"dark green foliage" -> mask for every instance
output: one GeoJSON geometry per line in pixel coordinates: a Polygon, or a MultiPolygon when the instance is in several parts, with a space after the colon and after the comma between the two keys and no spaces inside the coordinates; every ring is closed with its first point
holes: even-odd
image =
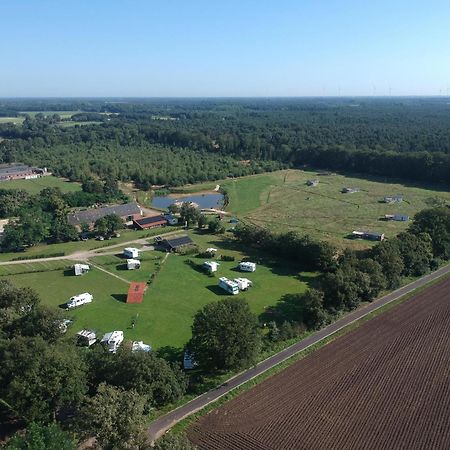
{"type": "Polygon", "coordinates": [[[188,439],[185,434],[173,434],[171,433],[166,435],[157,441],[154,447],[154,450],[196,450],[196,448],[188,439]]]}
{"type": "Polygon", "coordinates": [[[373,247],[371,254],[374,260],[379,263],[386,281],[386,287],[391,288],[395,288],[399,286],[404,269],[404,265],[397,240],[386,240],[373,247]]]}
{"type": "Polygon", "coordinates": [[[432,243],[430,235],[423,233],[416,235],[406,232],[398,235],[396,239],[398,243],[400,254],[401,254],[404,266],[403,275],[408,276],[419,276],[424,274],[429,270],[431,262],[433,258],[432,243]]]}
{"type": "Polygon", "coordinates": [[[123,220],[118,216],[113,214],[102,217],[95,222],[94,227],[95,231],[100,235],[105,236],[111,236],[117,231],[123,228],[124,226],[123,220]]]}
{"type": "Polygon", "coordinates": [[[183,224],[187,223],[188,228],[196,224],[201,216],[199,209],[187,202],[183,202],[180,209],[180,219],[183,224]]]}
{"type": "Polygon", "coordinates": [[[19,432],[11,438],[5,446],[4,450],[76,450],[77,446],[74,438],[68,433],[61,430],[59,426],[54,423],[47,425],[43,425],[35,423],[31,423],[27,428],[25,433],[19,432]]]}
{"type": "Polygon", "coordinates": [[[220,369],[234,369],[247,366],[255,362],[260,348],[261,336],[256,316],[252,314],[246,301],[242,299],[226,299],[221,301],[208,304],[195,315],[192,327],[192,337],[189,346],[200,366],[207,370],[220,369]]]}
{"type": "Polygon", "coordinates": [[[225,231],[225,226],[224,226],[222,221],[217,218],[214,219],[209,221],[208,226],[208,231],[213,234],[223,234],[225,231]]]}
{"type": "Polygon", "coordinates": [[[27,204],[29,201],[31,196],[27,192],[20,190],[12,190],[0,189],[0,218],[6,218],[15,216],[23,205],[27,204]]]}

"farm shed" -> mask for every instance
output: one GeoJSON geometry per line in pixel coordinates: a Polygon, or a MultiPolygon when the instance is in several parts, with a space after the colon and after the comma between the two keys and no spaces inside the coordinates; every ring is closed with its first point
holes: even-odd
{"type": "Polygon", "coordinates": [[[386,214],[385,216],[385,220],[399,221],[403,221],[404,222],[409,221],[409,216],[407,215],[392,215],[386,214]]]}
{"type": "Polygon", "coordinates": [[[131,247],[128,247],[123,250],[123,255],[124,257],[132,259],[140,257],[139,256],[139,249],[131,247]]]}
{"type": "Polygon", "coordinates": [[[130,285],[127,296],[127,303],[142,303],[143,299],[147,286],[148,285],[144,282],[132,282],[130,285]]]}
{"type": "Polygon", "coordinates": [[[219,277],[219,287],[220,287],[229,293],[233,295],[235,295],[239,293],[239,286],[235,281],[229,280],[229,279],[225,277],[221,277],[220,279],[219,277]]]}
{"type": "Polygon", "coordinates": [[[167,219],[160,215],[156,216],[154,216],[141,218],[133,220],[133,223],[136,228],[141,230],[146,229],[165,226],[168,224],[167,219]]]}
{"type": "Polygon", "coordinates": [[[122,343],[124,339],[124,335],[123,331],[117,331],[117,330],[105,334],[100,342],[107,348],[110,353],[116,353],[118,349],[122,343]]]}
{"type": "Polygon", "coordinates": [[[384,202],[387,203],[401,203],[403,200],[403,196],[401,195],[391,195],[389,196],[385,196],[384,198],[384,202]]]}
{"type": "Polygon", "coordinates": [[[254,272],[256,269],[256,263],[250,262],[243,262],[239,263],[239,270],[247,272],[254,272]]]}
{"type": "Polygon", "coordinates": [[[374,241],[383,241],[385,237],[384,233],[375,232],[367,231],[352,231],[352,236],[357,239],[364,239],[374,241]]]}
{"type": "Polygon", "coordinates": [[[185,246],[193,245],[194,243],[190,237],[186,235],[187,236],[180,236],[172,238],[162,239],[160,243],[167,251],[173,252],[185,246]]]}
{"type": "Polygon", "coordinates": [[[140,261],[136,259],[127,259],[127,270],[132,270],[139,269],[141,265],[140,261]]]}
{"type": "Polygon", "coordinates": [[[133,202],[125,204],[108,206],[88,209],[86,210],[69,213],[67,217],[70,225],[79,226],[84,223],[86,223],[92,226],[95,222],[97,220],[108,215],[116,215],[126,222],[130,222],[141,217],[142,217],[142,211],[139,205],[133,202]]]}
{"type": "Polygon", "coordinates": [[[80,276],[85,274],[89,272],[90,268],[90,266],[86,264],[75,264],[74,267],[74,272],[75,276],[80,276]]]}
{"type": "Polygon", "coordinates": [[[212,273],[217,271],[218,267],[220,264],[214,261],[207,261],[203,263],[203,268],[207,270],[208,272],[212,273]]]}

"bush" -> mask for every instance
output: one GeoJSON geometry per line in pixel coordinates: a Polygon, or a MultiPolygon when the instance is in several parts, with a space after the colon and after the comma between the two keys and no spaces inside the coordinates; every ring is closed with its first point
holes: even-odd
{"type": "Polygon", "coordinates": [[[230,255],[221,255],[220,259],[223,261],[231,261],[229,262],[235,261],[235,257],[230,255]]]}

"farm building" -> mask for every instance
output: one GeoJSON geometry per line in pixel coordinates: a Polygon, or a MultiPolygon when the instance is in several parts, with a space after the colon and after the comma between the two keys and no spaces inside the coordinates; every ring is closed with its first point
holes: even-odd
{"type": "Polygon", "coordinates": [[[364,239],[374,241],[383,241],[385,237],[384,233],[365,231],[352,231],[352,236],[357,239],[364,239]]]}
{"type": "Polygon", "coordinates": [[[132,270],[139,269],[141,265],[140,261],[136,259],[127,259],[127,270],[132,270]]]}
{"type": "Polygon", "coordinates": [[[89,293],[84,293],[77,295],[70,298],[68,302],[67,301],[66,306],[69,310],[74,308],[85,304],[90,303],[93,301],[93,295],[89,293]]]}
{"type": "Polygon", "coordinates": [[[306,180],[306,185],[309,186],[313,187],[318,186],[319,182],[319,180],[317,179],[306,180]]]}
{"type": "Polygon", "coordinates": [[[256,269],[256,263],[250,262],[243,262],[239,263],[239,270],[247,272],[254,272],[256,269]]]}
{"type": "Polygon", "coordinates": [[[123,255],[125,258],[134,259],[139,257],[139,249],[130,247],[128,247],[123,250],[123,255]]]}
{"type": "Polygon", "coordinates": [[[252,285],[252,281],[246,278],[237,278],[233,280],[236,284],[237,282],[240,291],[245,291],[249,289],[252,285]]]}
{"type": "Polygon", "coordinates": [[[400,214],[394,215],[386,214],[385,216],[385,220],[400,221],[406,222],[409,221],[409,216],[407,215],[398,215],[400,214]]]}
{"type": "Polygon", "coordinates": [[[89,272],[90,268],[90,266],[86,264],[75,264],[74,267],[74,272],[75,276],[80,276],[85,274],[89,272]]]}
{"type": "Polygon", "coordinates": [[[214,261],[208,261],[203,263],[203,268],[209,272],[212,273],[217,271],[218,267],[220,264],[214,261]]]}
{"type": "Polygon", "coordinates": [[[225,277],[221,277],[220,279],[219,277],[219,287],[220,287],[229,293],[233,295],[235,295],[239,293],[239,286],[235,281],[229,280],[229,279],[225,277]]]}
{"type": "Polygon", "coordinates": [[[146,229],[158,227],[166,226],[168,222],[167,219],[162,216],[158,215],[159,216],[154,216],[141,218],[133,220],[133,223],[136,228],[141,230],[146,229]]]}
{"type": "Polygon", "coordinates": [[[147,353],[151,352],[152,348],[150,345],[146,344],[142,341],[133,341],[132,344],[132,349],[131,347],[132,352],[142,351],[147,353]]]}
{"type": "Polygon", "coordinates": [[[354,187],[344,187],[341,192],[344,193],[355,193],[360,192],[360,188],[354,187]]]}
{"type": "Polygon", "coordinates": [[[164,247],[167,251],[174,252],[186,246],[194,245],[194,243],[190,237],[186,235],[187,236],[180,236],[172,238],[163,239],[160,241],[160,245],[164,247]]]}
{"type": "Polygon", "coordinates": [[[392,195],[390,196],[385,196],[384,198],[384,202],[387,203],[401,203],[403,200],[403,196],[401,195],[392,195]]]}
{"type": "Polygon", "coordinates": [[[116,353],[118,349],[122,343],[124,339],[124,335],[123,331],[113,331],[105,334],[100,342],[107,348],[110,353],[116,353]]]}
{"type": "Polygon", "coordinates": [[[78,345],[86,346],[90,347],[92,345],[97,341],[96,334],[94,331],[90,330],[82,330],[76,334],[77,338],[77,341],[78,345]]]}
{"type": "Polygon", "coordinates": [[[142,303],[147,286],[148,285],[144,282],[132,282],[130,285],[128,292],[127,299],[127,303],[142,303]]]}
{"type": "Polygon", "coordinates": [[[86,223],[91,226],[100,218],[110,215],[116,215],[126,222],[130,222],[143,216],[142,211],[138,204],[133,202],[125,204],[108,206],[88,209],[86,210],[69,213],[67,217],[69,224],[79,227],[81,224],[86,223]]]}
{"type": "Polygon", "coordinates": [[[6,181],[18,179],[34,179],[38,178],[47,174],[47,168],[42,168],[32,167],[27,165],[21,164],[0,164],[0,181],[6,181]]]}

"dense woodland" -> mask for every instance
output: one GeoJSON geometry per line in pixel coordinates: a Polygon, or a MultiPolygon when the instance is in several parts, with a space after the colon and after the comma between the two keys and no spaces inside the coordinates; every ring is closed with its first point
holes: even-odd
{"type": "Polygon", "coordinates": [[[327,169],[363,173],[385,177],[394,177],[417,182],[450,183],[450,106],[446,98],[436,98],[330,99],[235,99],[100,100],[5,100],[0,103],[0,115],[25,115],[24,111],[51,111],[53,113],[28,115],[22,125],[0,124],[0,158],[2,162],[22,161],[48,167],[55,173],[77,181],[91,174],[123,180],[133,180],[144,187],[156,184],[176,185],[272,170],[282,167],[302,167],[306,165],[327,169]],[[69,119],[78,123],[96,121],[93,125],[61,127],[58,111],[83,111],[69,119]]]}

